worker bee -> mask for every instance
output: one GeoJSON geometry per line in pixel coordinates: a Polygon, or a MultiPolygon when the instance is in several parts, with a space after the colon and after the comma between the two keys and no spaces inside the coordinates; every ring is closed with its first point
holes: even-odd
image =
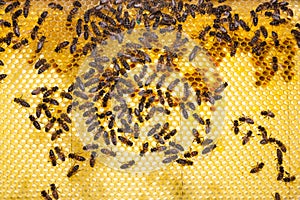
{"type": "Polygon", "coordinates": [[[24,5],[23,12],[24,17],[27,18],[29,13],[30,4],[30,0],[26,0],[24,5]]]}
{"type": "Polygon", "coordinates": [[[32,91],[31,94],[33,95],[37,95],[46,91],[47,89],[47,87],[38,87],[32,91]]]}
{"type": "Polygon", "coordinates": [[[44,197],[45,200],[52,200],[52,199],[48,193],[44,190],[42,191],[41,192],[41,196],[44,197]]]}
{"type": "Polygon", "coordinates": [[[176,160],[177,163],[183,166],[190,165],[188,166],[193,165],[193,161],[188,160],[186,159],[182,159],[180,158],[176,160]]]}
{"type": "Polygon", "coordinates": [[[282,152],[286,153],[287,150],[284,144],[280,141],[276,139],[275,138],[275,142],[281,150],[282,152]]]}
{"type": "Polygon", "coordinates": [[[56,166],[57,164],[57,159],[55,155],[53,150],[51,148],[49,152],[49,157],[51,161],[52,165],[52,166],[56,166]]]}
{"type": "Polygon", "coordinates": [[[68,179],[69,178],[77,173],[79,169],[79,165],[74,165],[76,166],[72,166],[69,170],[67,174],[68,179]]]}
{"type": "Polygon", "coordinates": [[[277,200],[281,200],[281,199],[280,195],[277,191],[274,196],[274,199],[277,200]]]}
{"type": "Polygon", "coordinates": [[[249,173],[256,173],[260,171],[261,171],[264,166],[264,164],[262,161],[261,163],[257,163],[257,165],[249,171],[251,172],[249,173]]]}
{"type": "Polygon", "coordinates": [[[52,9],[54,9],[63,10],[63,6],[62,6],[59,4],[57,4],[52,2],[48,4],[48,7],[52,9]]]}
{"type": "Polygon", "coordinates": [[[264,117],[269,117],[274,118],[275,116],[275,114],[269,110],[265,111],[261,111],[261,115],[266,116],[264,117]]]}
{"type": "Polygon", "coordinates": [[[296,178],[293,174],[293,176],[290,176],[288,173],[288,177],[284,177],[283,180],[283,181],[287,183],[288,182],[292,182],[296,180],[296,178]]]}
{"type": "Polygon", "coordinates": [[[24,107],[30,107],[30,104],[23,99],[19,98],[14,98],[14,102],[15,102],[23,106],[24,107]]]}
{"type": "Polygon", "coordinates": [[[216,144],[212,144],[208,146],[207,146],[203,149],[201,153],[203,154],[201,155],[204,155],[214,150],[217,146],[216,144]]]}
{"type": "Polygon", "coordinates": [[[121,169],[127,169],[131,167],[135,164],[135,161],[133,160],[131,160],[126,163],[121,165],[120,168],[121,169]]]}
{"type": "Polygon", "coordinates": [[[53,183],[51,185],[50,183],[50,188],[52,192],[52,196],[56,199],[59,199],[59,197],[56,185],[53,183]]]}
{"type": "Polygon", "coordinates": [[[200,135],[198,131],[194,128],[192,130],[192,134],[193,134],[195,138],[194,141],[196,141],[197,144],[202,144],[204,139],[203,137],[200,137],[200,135]]]}
{"type": "Polygon", "coordinates": [[[30,121],[32,121],[35,128],[39,130],[41,130],[41,128],[39,122],[37,122],[35,117],[32,115],[29,116],[30,121]]]}
{"type": "Polygon", "coordinates": [[[61,147],[60,149],[57,145],[54,149],[56,153],[58,156],[58,157],[61,161],[65,161],[65,156],[61,149],[61,147]]]}
{"type": "Polygon", "coordinates": [[[283,166],[279,166],[279,170],[277,171],[279,171],[277,176],[277,180],[279,181],[283,179],[284,175],[284,171],[285,173],[284,168],[283,166]]]}
{"type": "Polygon", "coordinates": [[[6,78],[7,76],[7,74],[0,74],[0,81],[6,78]]]}
{"type": "Polygon", "coordinates": [[[91,154],[90,158],[90,162],[88,163],[90,163],[90,167],[94,167],[95,165],[97,154],[94,150],[91,154]]]}
{"type": "Polygon", "coordinates": [[[68,123],[72,123],[72,121],[66,113],[62,113],[61,116],[62,119],[68,123]]]}
{"type": "Polygon", "coordinates": [[[51,137],[51,141],[53,141],[57,138],[61,136],[59,135],[63,132],[62,129],[57,129],[59,130],[55,130],[52,134],[51,137]]]}
{"type": "Polygon", "coordinates": [[[98,144],[90,143],[92,144],[88,144],[84,146],[83,145],[83,150],[87,151],[88,150],[94,150],[99,148],[99,145],[98,144]]]}
{"type": "Polygon", "coordinates": [[[48,63],[46,63],[42,65],[38,70],[38,74],[42,74],[44,72],[48,69],[50,68],[50,64],[48,63]]]}
{"type": "Polygon", "coordinates": [[[229,85],[227,84],[229,83],[226,82],[222,83],[216,90],[215,88],[215,93],[220,93],[224,91],[224,89],[229,85]]]}
{"type": "Polygon", "coordinates": [[[256,26],[257,26],[258,22],[258,17],[255,11],[253,10],[250,11],[250,12],[252,19],[253,25],[256,26]]]}
{"type": "Polygon", "coordinates": [[[38,29],[39,31],[39,26],[35,25],[31,32],[31,39],[34,40],[35,40],[36,36],[37,38],[38,29]]]}
{"type": "Polygon", "coordinates": [[[241,117],[239,117],[239,121],[241,122],[245,122],[249,124],[254,124],[254,123],[253,119],[250,118],[244,115],[241,117]]]}
{"type": "Polygon", "coordinates": [[[84,157],[79,155],[75,153],[69,153],[68,157],[75,160],[80,161],[84,161],[87,159],[85,158],[84,157]]]}
{"type": "Polygon", "coordinates": [[[22,48],[20,47],[24,46],[28,44],[28,40],[26,39],[27,38],[23,39],[19,42],[13,45],[12,48],[16,50],[17,49],[22,48]]]}
{"type": "Polygon", "coordinates": [[[248,143],[250,139],[251,136],[252,138],[252,132],[250,129],[246,134],[246,135],[242,137],[242,144],[244,145],[248,143]]]}
{"type": "Polygon", "coordinates": [[[23,10],[21,9],[17,10],[17,11],[13,13],[12,18],[12,20],[17,20],[18,17],[22,14],[23,10]]]}
{"type": "Polygon", "coordinates": [[[38,23],[37,21],[38,25],[42,25],[42,24],[47,16],[48,15],[48,11],[43,11],[39,18],[38,19],[38,23]]]}
{"type": "Polygon", "coordinates": [[[205,130],[206,134],[209,134],[211,129],[210,122],[211,124],[210,119],[206,119],[205,122],[205,130]]]}
{"type": "Polygon", "coordinates": [[[198,155],[198,151],[192,151],[184,153],[184,157],[187,158],[189,158],[194,157],[198,155]]]}
{"type": "Polygon", "coordinates": [[[66,41],[62,42],[56,46],[55,50],[53,50],[57,53],[61,51],[61,49],[69,45],[69,41],[66,41]]]}
{"type": "Polygon", "coordinates": [[[178,155],[173,155],[168,157],[167,157],[162,160],[162,164],[163,163],[165,164],[170,163],[178,158],[178,155]]]}
{"type": "Polygon", "coordinates": [[[199,34],[198,38],[204,40],[205,35],[206,35],[211,28],[211,26],[207,26],[203,29],[205,30],[202,30],[199,34]]]}
{"type": "Polygon", "coordinates": [[[4,11],[6,12],[4,13],[7,13],[11,11],[20,5],[20,3],[21,2],[18,1],[14,2],[10,4],[6,7],[4,11]]]}
{"type": "Polygon", "coordinates": [[[116,157],[117,153],[116,155],[116,152],[113,151],[105,148],[103,148],[99,151],[102,151],[100,152],[106,155],[113,156],[111,157],[116,157]]]}
{"type": "Polygon", "coordinates": [[[118,136],[118,139],[124,144],[128,145],[129,146],[133,146],[133,142],[126,138],[122,136],[118,136]]]}
{"type": "Polygon", "coordinates": [[[234,120],[233,122],[233,126],[234,132],[236,135],[239,133],[239,127],[237,126],[241,126],[240,125],[238,120],[234,120]]]}
{"type": "Polygon", "coordinates": [[[141,156],[145,156],[143,155],[148,151],[149,147],[149,143],[147,142],[146,142],[142,144],[142,150],[141,150],[139,155],[141,156]]]}

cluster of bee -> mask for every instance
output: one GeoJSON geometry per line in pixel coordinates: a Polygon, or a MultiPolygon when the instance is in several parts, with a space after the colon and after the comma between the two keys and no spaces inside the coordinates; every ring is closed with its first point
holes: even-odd
{"type": "MultiPolygon", "coordinates": [[[[276,145],[277,165],[278,172],[277,179],[278,181],[291,182],[295,181],[296,177],[294,175],[290,175],[290,173],[284,170],[284,167],[282,166],[283,162],[283,153],[286,153],[287,149],[285,145],[279,140],[273,137],[269,137],[267,131],[263,126],[259,125],[257,128],[259,132],[257,135],[261,136],[261,139],[259,143],[262,145],[269,144],[274,144],[276,145]]],[[[238,120],[234,120],[233,123],[233,128],[234,132],[236,135],[240,132],[240,128],[239,128],[244,122],[253,126],[254,122],[251,118],[245,116],[241,116],[238,120]]],[[[248,143],[250,139],[250,137],[254,137],[253,133],[250,129],[242,138],[242,144],[244,145],[248,143]]],[[[259,113],[266,118],[275,118],[275,114],[272,111],[268,110],[264,110],[259,113]]],[[[255,166],[255,167],[250,170],[250,173],[256,173],[260,171],[261,171],[264,166],[263,162],[259,163],[255,166]]]]}
{"type": "MultiPolygon", "coordinates": [[[[63,134],[69,132],[72,121],[69,115],[73,109],[83,110],[83,117],[88,117],[84,124],[88,125],[87,132],[93,132],[95,142],[102,136],[103,140],[107,146],[111,144],[115,146],[120,143],[128,147],[133,147],[136,142],[124,134],[132,132],[134,139],[138,139],[140,134],[140,124],[151,119],[157,113],[170,114],[172,108],[179,105],[182,116],[187,119],[189,115],[186,106],[193,110],[195,104],[191,102],[182,103],[172,96],[172,91],[181,81],[177,79],[172,80],[164,93],[161,89],[165,79],[162,75],[155,85],[156,90],[149,89],[141,90],[141,97],[138,108],[132,108],[121,104],[109,110],[99,113],[96,104],[101,102],[101,108],[108,108],[113,97],[122,103],[122,99],[112,95],[112,91],[122,83],[125,87],[118,88],[124,93],[131,93],[131,83],[121,79],[127,77],[133,62],[144,64],[151,61],[150,55],[140,49],[152,49],[151,41],[158,39],[151,33],[150,28],[155,30],[159,27],[162,34],[175,30],[177,25],[177,40],[181,39],[182,25],[189,17],[195,18],[198,14],[215,16],[214,24],[206,26],[199,34],[198,39],[206,41],[207,36],[214,37],[220,42],[230,44],[231,50],[230,55],[234,57],[240,44],[232,35],[240,27],[247,32],[258,25],[259,15],[265,10],[265,17],[272,18],[269,26],[277,26],[288,23],[290,18],[294,15],[287,2],[274,0],[260,4],[255,10],[250,11],[253,27],[248,24],[236,14],[231,14],[232,8],[226,4],[215,6],[211,1],[200,1],[196,4],[185,3],[181,0],[177,2],[152,1],[144,2],[133,0],[126,2],[101,0],[99,5],[86,10],[82,16],[78,16],[79,9],[83,8],[79,1],[74,1],[73,6],[68,12],[66,27],[70,26],[71,22],[76,19],[75,35],[71,41],[62,40],[53,48],[55,53],[60,53],[69,46],[70,55],[78,52],[85,56],[94,50],[99,45],[105,45],[106,38],[114,38],[122,44],[124,31],[130,32],[138,25],[143,24],[146,30],[145,37],[139,39],[141,44],[127,44],[132,45],[139,45],[111,60],[105,57],[98,57],[95,61],[90,63],[91,68],[81,77],[76,77],[76,82],[69,87],[67,92],[61,91],[60,97],[69,101],[78,100],[69,104],[64,112],[57,116],[57,107],[61,104],[52,96],[60,89],[56,86],[51,88],[40,87],[33,90],[32,95],[43,95],[42,101],[36,108],[36,113],[29,115],[29,119],[34,127],[40,131],[44,127],[45,133],[53,130],[51,141],[55,140],[63,134]],[[112,62],[114,70],[104,72],[102,63],[112,62]],[[46,115],[48,123],[43,125],[40,119],[41,115],[46,115]],[[116,118],[121,118],[122,127],[116,128],[116,118]],[[82,49],[77,48],[80,38],[85,41],[82,49]],[[153,107],[154,102],[158,102],[165,107],[153,107]],[[288,19],[282,18],[280,12],[286,13],[288,19]],[[101,126],[104,122],[108,122],[108,128],[101,126]],[[133,117],[138,120],[131,127],[133,117]],[[78,98],[85,102],[80,105],[78,98]],[[91,94],[93,94],[92,102],[89,102],[91,94]],[[146,109],[150,111],[146,114],[142,114],[146,109]],[[162,10],[171,10],[170,14],[162,10]],[[136,11],[135,17],[130,15],[136,11]],[[122,117],[127,115],[127,121],[122,117]],[[132,63],[128,63],[129,58],[132,63]],[[86,93],[86,88],[90,89],[86,93]]],[[[166,163],[176,162],[181,165],[193,165],[191,158],[196,157],[199,153],[195,150],[186,151],[181,145],[171,140],[177,133],[176,129],[169,130],[169,125],[165,124],[155,124],[147,134],[156,141],[157,146],[151,146],[149,141],[143,142],[138,155],[142,157],[148,152],[164,152],[165,157],[161,162],[166,163]],[[178,152],[183,152],[183,159],[178,156],[178,152]],[[169,144],[169,150],[165,144],[169,144]]],[[[9,47],[14,37],[20,38],[20,27],[17,21],[21,15],[27,18],[30,8],[31,0],[26,0],[22,9],[19,1],[10,2],[5,8],[5,13],[11,13],[11,22],[0,19],[0,25],[6,28],[12,27],[12,31],[8,32],[5,37],[0,38],[0,44],[5,43],[9,47]]],[[[296,178],[285,171],[282,165],[282,156],[287,150],[282,142],[274,138],[268,137],[264,127],[258,126],[262,137],[261,144],[273,143],[277,145],[278,176],[277,180],[292,182],[296,178]]],[[[261,26],[255,32],[249,43],[252,48],[252,53],[258,56],[264,54],[270,34],[265,26],[261,26]],[[260,38],[260,34],[264,37],[264,41],[260,38]]],[[[36,24],[29,35],[32,41],[38,38],[35,54],[41,53],[47,40],[46,36],[38,37],[41,27],[51,12],[43,11],[39,16],[36,24]]],[[[205,90],[196,90],[196,99],[198,106],[203,101],[213,104],[223,97],[219,94],[227,87],[228,83],[223,83],[213,92],[205,90]]],[[[211,139],[205,139],[193,128],[194,141],[204,147],[201,153],[206,155],[217,147],[211,139]]],[[[143,70],[133,78],[140,87],[149,87],[158,77],[156,72],[146,78],[143,70]],[[141,83],[144,78],[146,83],[141,83]]],[[[56,146],[54,150],[50,149],[49,157],[53,166],[57,166],[57,158],[63,162],[66,158],[65,154],[60,147],[56,146]]],[[[161,72],[161,66],[165,66],[167,71],[172,67],[173,54],[169,52],[161,56],[156,70],[161,72]]],[[[92,143],[83,146],[83,150],[91,151],[90,160],[90,166],[94,167],[99,145],[92,143]]],[[[241,124],[253,125],[254,121],[247,116],[243,116],[234,121],[234,133],[238,135],[241,124]]],[[[43,58],[37,61],[34,66],[40,75],[52,66],[43,58]]],[[[203,119],[195,112],[192,116],[201,124],[205,126],[205,133],[209,135],[211,128],[211,119],[203,119]]],[[[30,41],[24,36],[10,47],[16,50],[28,45],[30,41]]],[[[68,158],[80,162],[87,161],[85,157],[75,153],[69,153],[68,158]]],[[[118,153],[108,148],[100,148],[100,152],[111,157],[116,157],[118,153]]],[[[195,45],[187,60],[192,62],[200,49],[200,46],[195,45]]],[[[71,177],[79,171],[79,165],[75,164],[68,170],[67,177],[71,177]]],[[[242,137],[242,144],[246,145],[253,136],[253,132],[249,131],[242,137]]],[[[47,4],[50,9],[64,11],[64,7],[56,2],[47,4]]],[[[24,98],[14,98],[14,102],[24,107],[31,107],[24,98]]],[[[130,160],[121,165],[119,169],[127,169],[133,166],[137,161],[130,160]]],[[[294,28],[291,32],[300,48],[300,32],[294,28]]],[[[272,31],[272,40],[276,48],[281,44],[276,32],[272,31]]],[[[258,163],[249,173],[256,173],[264,167],[264,163],[258,163]]],[[[275,55],[272,59],[272,67],[273,71],[278,71],[278,60],[275,55]]],[[[55,185],[51,184],[52,196],[58,200],[58,193],[55,185]]],[[[271,118],[276,116],[270,111],[261,111],[262,115],[271,118]]],[[[40,193],[46,199],[52,199],[45,190],[40,193]]],[[[0,82],[8,76],[0,73],[0,82]]],[[[189,95],[189,90],[185,89],[185,100],[189,95]]],[[[4,62],[0,59],[0,66],[4,66],[4,62]]],[[[0,47],[0,52],[4,52],[5,48],[0,47]]],[[[0,1],[2,6],[8,3],[0,1]]],[[[299,29],[299,23],[295,27],[299,29]]],[[[180,40],[184,44],[184,39],[180,40]]]]}

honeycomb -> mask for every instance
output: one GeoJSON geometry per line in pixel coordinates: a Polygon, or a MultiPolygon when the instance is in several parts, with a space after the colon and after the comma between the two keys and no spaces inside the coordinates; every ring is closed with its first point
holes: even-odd
{"type": "Polygon", "coordinates": [[[300,43],[299,6],[297,1],[198,1],[122,1],[118,0],[82,1],[0,1],[1,26],[0,41],[0,81],[1,143],[0,148],[3,153],[0,163],[2,199],[273,199],[299,199],[299,115],[299,51],[300,43]]]}

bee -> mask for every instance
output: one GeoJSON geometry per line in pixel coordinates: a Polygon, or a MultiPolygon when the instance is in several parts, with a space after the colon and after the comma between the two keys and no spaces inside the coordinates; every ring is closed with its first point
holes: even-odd
{"type": "Polygon", "coordinates": [[[265,111],[261,111],[261,115],[266,116],[264,117],[269,117],[274,118],[275,116],[275,114],[269,110],[265,111]]]}
{"type": "Polygon", "coordinates": [[[257,26],[258,22],[258,18],[256,12],[253,10],[250,11],[250,12],[252,19],[253,25],[256,26],[257,26]]]}
{"type": "Polygon", "coordinates": [[[17,20],[18,17],[22,14],[23,10],[21,9],[17,10],[14,14],[13,12],[12,19],[13,20],[17,20]]]}
{"type": "MultiPolygon", "coordinates": [[[[13,20],[13,30],[14,34],[18,37],[20,36],[20,31],[19,26],[16,20],[13,20]]],[[[23,39],[26,40],[28,39],[23,39]]]]}
{"type": "Polygon", "coordinates": [[[264,164],[262,161],[261,163],[257,163],[257,165],[249,171],[251,172],[249,173],[256,173],[260,171],[261,171],[264,166],[264,164]]]}
{"type": "Polygon", "coordinates": [[[210,119],[206,119],[205,122],[205,130],[206,134],[209,134],[211,129],[210,122],[211,124],[210,119]]]}
{"type": "Polygon", "coordinates": [[[227,84],[229,83],[225,82],[223,83],[217,88],[216,88],[214,92],[216,93],[220,93],[224,91],[224,89],[229,85],[227,84]]]}
{"type": "Polygon", "coordinates": [[[44,72],[48,69],[50,68],[50,64],[48,63],[46,63],[42,65],[38,70],[38,74],[42,74],[44,72]]]}
{"type": "Polygon", "coordinates": [[[285,173],[284,168],[283,166],[279,166],[279,171],[277,176],[277,180],[279,181],[283,179],[284,175],[284,171],[285,173]]]}
{"type": "Polygon", "coordinates": [[[269,37],[268,36],[268,33],[266,28],[264,26],[260,26],[260,30],[265,38],[269,37]]]}
{"type": "Polygon", "coordinates": [[[202,30],[199,34],[198,38],[204,40],[205,35],[207,34],[210,29],[211,31],[211,26],[207,26],[203,29],[205,30],[202,30]]]}
{"type": "Polygon", "coordinates": [[[51,161],[52,165],[52,166],[56,166],[57,164],[57,159],[55,155],[53,150],[51,148],[49,152],[49,157],[51,161]]]}
{"type": "Polygon", "coordinates": [[[176,160],[177,163],[183,166],[189,165],[189,166],[193,165],[193,161],[191,161],[186,159],[182,159],[180,158],[176,160]]]}
{"type": "Polygon", "coordinates": [[[173,130],[168,133],[168,134],[163,137],[165,141],[166,140],[167,140],[174,136],[177,132],[176,128],[175,130],[174,128],[173,130]]]}
{"type": "Polygon", "coordinates": [[[31,94],[33,95],[37,95],[46,91],[48,89],[45,87],[38,87],[32,91],[31,94]]]}
{"type": "Polygon", "coordinates": [[[239,23],[244,30],[248,32],[250,31],[250,29],[248,25],[247,26],[246,22],[241,19],[240,18],[239,23]]]}
{"type": "Polygon", "coordinates": [[[260,141],[260,144],[267,144],[269,142],[269,138],[267,136],[267,132],[265,128],[259,125],[258,128],[258,129],[261,133],[263,139],[260,141]]]}
{"type": "Polygon", "coordinates": [[[131,160],[126,163],[121,165],[120,168],[121,169],[127,169],[131,167],[135,164],[135,161],[133,160],[131,160]]]}
{"type": "Polygon", "coordinates": [[[87,151],[88,150],[94,150],[99,148],[99,146],[100,145],[96,144],[90,143],[92,144],[88,144],[84,146],[83,145],[83,150],[87,151]]]}
{"type": "Polygon", "coordinates": [[[277,191],[274,196],[274,199],[276,200],[280,200],[281,198],[279,193],[277,191]]]}
{"type": "Polygon", "coordinates": [[[198,131],[194,128],[192,130],[192,134],[193,134],[195,138],[194,141],[198,142],[196,143],[198,144],[202,144],[204,140],[204,138],[202,137],[200,137],[200,135],[198,131]]]}
{"type": "Polygon", "coordinates": [[[142,149],[139,154],[140,156],[144,156],[144,154],[148,151],[149,147],[149,143],[147,142],[146,142],[142,144],[142,149]]]}
{"type": "Polygon", "coordinates": [[[67,15],[67,20],[68,22],[72,22],[72,18],[73,18],[76,13],[77,15],[77,13],[79,9],[78,7],[75,7],[71,9],[68,16],[67,15]]]}
{"type": "MultiPolygon", "coordinates": [[[[110,130],[110,134],[111,140],[113,145],[117,145],[117,140],[115,132],[115,130],[110,130]]],[[[128,140],[127,143],[129,146],[133,146],[129,144],[133,143],[132,142],[128,140]]]]}
{"type": "Polygon", "coordinates": [[[207,146],[203,149],[201,153],[203,154],[201,155],[204,155],[214,150],[217,146],[216,144],[212,144],[208,146],[207,146]]]}
{"type": "Polygon", "coordinates": [[[42,24],[47,16],[48,15],[48,11],[43,11],[38,19],[38,20],[37,24],[39,25],[43,25],[42,24]]]}
{"type": "Polygon", "coordinates": [[[48,89],[43,95],[43,98],[45,98],[51,95],[59,89],[57,86],[52,87],[49,91],[48,89]]]}
{"type": "Polygon", "coordinates": [[[95,151],[93,151],[90,156],[90,160],[89,164],[90,162],[90,167],[94,167],[95,165],[97,154],[95,151]]]}
{"type": "Polygon", "coordinates": [[[67,99],[72,100],[73,98],[71,94],[66,92],[61,92],[60,95],[62,98],[66,98],[67,99]]]}
{"type": "Polygon", "coordinates": [[[272,7],[271,3],[268,2],[264,2],[264,3],[259,4],[255,11],[258,12],[268,9],[272,7]]]}
{"type": "Polygon", "coordinates": [[[239,127],[237,126],[241,126],[240,125],[238,120],[234,120],[233,122],[233,126],[234,132],[236,135],[239,133],[239,127]]]}
{"type": "Polygon", "coordinates": [[[89,37],[89,29],[88,25],[85,25],[83,26],[84,30],[84,38],[86,41],[89,37]]]}
{"type": "Polygon", "coordinates": [[[69,153],[68,157],[75,160],[80,161],[84,161],[87,159],[85,158],[84,157],[79,155],[75,153],[69,153]]]}
{"type": "Polygon", "coordinates": [[[279,46],[278,34],[276,32],[272,31],[272,38],[274,42],[275,47],[276,46],[279,46]]]}
{"type": "Polygon", "coordinates": [[[93,22],[95,21],[91,22],[92,29],[95,35],[97,36],[101,36],[101,33],[95,22],[93,22]]]}
{"type": "Polygon", "coordinates": [[[250,140],[250,137],[252,137],[252,132],[250,129],[246,134],[246,135],[242,137],[242,143],[243,145],[247,144],[250,140]]]}
{"type": "Polygon", "coordinates": [[[195,120],[197,120],[199,124],[204,125],[205,125],[205,123],[202,117],[201,117],[196,113],[195,113],[191,116],[193,116],[195,120]]]}
{"type": "Polygon", "coordinates": [[[57,4],[52,2],[48,4],[48,7],[52,9],[54,9],[63,10],[63,6],[62,6],[59,4],[57,4]]]}
{"type": "Polygon", "coordinates": [[[86,43],[82,49],[82,51],[83,55],[87,55],[89,50],[90,51],[91,51],[96,48],[96,44],[94,43],[86,43]]]}
{"type": "Polygon", "coordinates": [[[162,152],[166,150],[168,148],[165,146],[156,146],[158,147],[154,147],[150,149],[150,152],[162,152]]]}
{"type": "Polygon", "coordinates": [[[82,26],[83,20],[82,19],[78,19],[77,21],[76,28],[76,33],[79,38],[82,32],[82,26]]]}
{"type": "Polygon", "coordinates": [[[4,11],[6,12],[4,13],[6,13],[10,12],[21,4],[19,3],[21,2],[18,1],[14,2],[10,4],[6,7],[4,11]]]}
{"type": "Polygon", "coordinates": [[[284,177],[283,180],[283,181],[287,183],[287,182],[291,182],[295,181],[296,177],[294,175],[292,176],[289,175],[288,177],[284,177]]]}
{"type": "Polygon", "coordinates": [[[277,149],[276,153],[277,151],[277,157],[278,165],[282,165],[283,159],[283,155],[281,150],[279,149],[277,149]]]}
{"type": "Polygon", "coordinates": [[[63,42],[62,42],[56,46],[55,50],[53,50],[57,53],[60,52],[62,48],[64,48],[69,45],[69,41],[65,41],[63,42]]]}
{"type": "Polygon", "coordinates": [[[48,193],[44,190],[42,191],[41,192],[41,196],[44,197],[45,200],[52,200],[52,199],[48,193]]]}
{"type": "Polygon", "coordinates": [[[102,153],[106,155],[113,156],[111,157],[116,157],[117,153],[116,155],[116,151],[115,153],[114,151],[104,148],[100,150],[101,152],[102,153]]]}
{"type": "Polygon", "coordinates": [[[59,197],[56,185],[53,183],[54,184],[50,184],[50,188],[52,192],[52,196],[56,199],[59,199],[59,197]]]}
{"type": "Polygon", "coordinates": [[[39,122],[37,122],[35,117],[32,115],[29,116],[30,121],[32,121],[34,126],[37,130],[41,130],[41,128],[39,122]]]}
{"type": "Polygon", "coordinates": [[[281,150],[282,152],[286,153],[287,150],[284,144],[280,141],[276,139],[275,138],[275,142],[281,150]]]}
{"type": "Polygon", "coordinates": [[[245,122],[249,124],[254,124],[254,123],[253,119],[252,119],[248,117],[243,115],[242,117],[239,117],[239,121],[241,122],[245,122]]]}
{"type": "Polygon", "coordinates": [[[30,107],[30,104],[23,99],[19,98],[14,98],[14,102],[19,104],[24,107],[30,107]]]}
{"type": "Polygon", "coordinates": [[[58,157],[61,161],[65,161],[65,156],[61,149],[61,147],[60,149],[57,145],[54,149],[56,153],[58,156],[58,157]]]}
{"type": "Polygon", "coordinates": [[[74,1],[73,4],[74,7],[80,7],[78,8],[82,7],[81,3],[78,1],[74,1]]]}
{"type": "Polygon", "coordinates": [[[0,74],[0,81],[6,78],[7,76],[7,74],[0,74]]]}
{"type": "Polygon", "coordinates": [[[31,39],[34,40],[35,40],[36,36],[37,38],[38,29],[39,31],[39,26],[35,25],[31,32],[31,39]]]}
{"type": "MultiPolygon", "coordinates": [[[[0,60],[0,66],[4,66],[4,64],[2,60],[0,60]]],[[[3,76],[4,76],[4,75],[3,74],[3,76]]]]}
{"type": "Polygon", "coordinates": [[[192,51],[189,55],[189,62],[193,61],[196,56],[197,52],[201,49],[200,47],[196,45],[196,47],[195,45],[192,51]]]}
{"type": "Polygon", "coordinates": [[[11,23],[5,20],[1,19],[0,20],[0,26],[9,27],[11,27],[11,23]]]}
{"type": "Polygon", "coordinates": [[[236,53],[237,48],[239,44],[237,41],[234,41],[233,45],[231,49],[230,56],[233,57],[236,53]]]}
{"type": "Polygon", "coordinates": [[[59,130],[54,130],[56,131],[52,133],[51,137],[51,141],[53,141],[57,138],[61,136],[59,135],[63,132],[62,129],[57,129],[59,130]]]}
{"type": "Polygon", "coordinates": [[[178,160],[178,155],[174,155],[167,157],[162,160],[162,163],[167,164],[167,163],[171,163],[171,162],[176,160],[177,158],[178,160]]]}
{"type": "Polygon", "coordinates": [[[72,121],[66,113],[63,113],[60,115],[62,119],[68,123],[72,123],[72,121]]]}
{"type": "Polygon", "coordinates": [[[79,165],[74,165],[76,166],[72,166],[69,170],[67,174],[68,179],[69,178],[77,173],[79,169],[79,165]]]}
{"type": "Polygon", "coordinates": [[[187,158],[189,158],[194,157],[198,155],[198,151],[192,151],[184,153],[184,157],[187,158]]]}
{"type": "Polygon", "coordinates": [[[28,40],[26,38],[24,39],[23,39],[19,42],[13,45],[12,48],[16,50],[17,49],[18,49],[23,46],[28,44],[28,40]]]}
{"type": "Polygon", "coordinates": [[[30,4],[30,0],[26,0],[24,5],[23,12],[24,17],[27,18],[29,13],[30,4]]]}
{"type": "Polygon", "coordinates": [[[37,48],[35,52],[38,53],[40,52],[43,47],[44,43],[46,39],[45,35],[44,37],[43,35],[39,40],[37,46],[37,48]]]}
{"type": "Polygon", "coordinates": [[[118,136],[118,139],[124,144],[128,145],[129,146],[133,146],[133,142],[126,138],[122,136],[118,136]]]}
{"type": "MultiPolygon", "coordinates": [[[[53,117],[48,123],[49,124],[46,124],[45,128],[45,132],[49,132],[52,127],[54,126],[54,123],[56,120],[57,119],[53,117]]],[[[50,114],[51,116],[51,113],[50,114]]]]}

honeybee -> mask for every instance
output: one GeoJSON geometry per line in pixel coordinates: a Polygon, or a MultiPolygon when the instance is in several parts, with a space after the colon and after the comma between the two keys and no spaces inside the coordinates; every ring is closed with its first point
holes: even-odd
{"type": "Polygon", "coordinates": [[[69,170],[67,174],[68,179],[69,178],[77,173],[79,169],[79,165],[74,165],[76,166],[72,166],[69,170]]]}
{"type": "Polygon", "coordinates": [[[52,149],[50,149],[49,153],[49,157],[51,161],[52,165],[52,166],[56,166],[57,164],[56,159],[57,161],[57,159],[52,149]]]}
{"type": "Polygon", "coordinates": [[[249,171],[251,172],[249,173],[256,173],[260,171],[261,171],[264,166],[264,164],[262,161],[261,163],[257,163],[257,165],[249,171]]]}
{"type": "Polygon", "coordinates": [[[56,185],[53,183],[51,185],[50,183],[50,188],[52,192],[52,196],[56,199],[59,199],[59,197],[56,185]]]}

